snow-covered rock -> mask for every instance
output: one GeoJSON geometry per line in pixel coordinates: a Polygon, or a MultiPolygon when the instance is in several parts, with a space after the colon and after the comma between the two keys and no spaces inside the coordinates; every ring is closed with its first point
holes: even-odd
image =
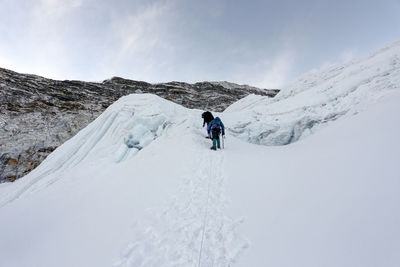
{"type": "Polygon", "coordinates": [[[322,70],[308,73],[302,76],[287,86],[274,98],[268,98],[252,95],[236,102],[226,109],[225,114],[228,120],[229,128],[235,136],[253,143],[267,145],[285,145],[296,141],[314,132],[330,122],[346,114],[355,114],[384,96],[400,89],[400,40],[364,58],[352,61],[343,65],[332,66],[322,70]]]}

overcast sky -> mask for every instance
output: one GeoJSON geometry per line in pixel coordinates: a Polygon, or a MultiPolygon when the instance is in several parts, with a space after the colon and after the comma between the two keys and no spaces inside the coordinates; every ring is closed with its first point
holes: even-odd
{"type": "Polygon", "coordinates": [[[178,81],[192,82],[208,80],[214,81],[222,80],[268,88],[279,88],[304,72],[330,64],[345,62],[355,57],[364,55],[392,42],[400,39],[400,0],[282,0],[278,1],[266,0],[67,0],[0,0],[0,67],[8,68],[19,72],[32,73],[55,79],[75,79],[91,81],[100,81],[115,76],[151,82],[178,81]]]}

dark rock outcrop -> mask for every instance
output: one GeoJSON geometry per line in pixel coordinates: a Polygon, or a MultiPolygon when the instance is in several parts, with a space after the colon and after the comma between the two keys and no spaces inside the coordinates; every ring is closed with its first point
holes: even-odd
{"type": "Polygon", "coordinates": [[[263,90],[253,87],[225,82],[202,82],[191,84],[180,82],[174,82],[154,84],[115,77],[100,83],[76,81],[60,81],[48,79],[34,75],[22,74],[0,68],[0,182],[12,181],[27,174],[36,167],[55,149],[100,115],[107,107],[122,96],[134,93],[152,93],[189,108],[206,109],[213,111],[221,111],[234,102],[250,94],[266,95],[272,97],[276,95],[279,90],[263,90]]]}

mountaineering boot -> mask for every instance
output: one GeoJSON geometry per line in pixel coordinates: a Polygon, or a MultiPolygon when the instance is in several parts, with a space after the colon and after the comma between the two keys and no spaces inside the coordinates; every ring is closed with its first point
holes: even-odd
{"type": "Polygon", "coordinates": [[[212,150],[216,150],[217,149],[213,147],[209,148],[212,150]]]}

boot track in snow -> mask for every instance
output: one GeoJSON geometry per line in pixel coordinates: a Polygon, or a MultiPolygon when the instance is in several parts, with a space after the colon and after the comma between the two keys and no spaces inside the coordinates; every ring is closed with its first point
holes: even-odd
{"type": "Polygon", "coordinates": [[[224,154],[221,150],[217,152],[206,149],[208,142],[203,141],[203,146],[199,148],[198,157],[193,166],[194,173],[183,178],[179,190],[167,206],[163,209],[150,211],[148,218],[137,223],[133,242],[129,244],[123,253],[120,260],[113,266],[199,266],[231,266],[248,246],[248,242],[237,233],[237,228],[243,221],[235,221],[228,217],[224,213],[228,203],[224,190],[225,178],[223,171],[224,154]]]}

